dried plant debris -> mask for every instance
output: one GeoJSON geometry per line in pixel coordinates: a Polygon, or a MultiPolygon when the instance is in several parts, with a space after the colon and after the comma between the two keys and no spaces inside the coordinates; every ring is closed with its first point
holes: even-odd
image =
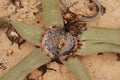
{"type": "Polygon", "coordinates": [[[120,61],[120,53],[115,54],[117,55],[117,61],[120,61]]]}
{"type": "Polygon", "coordinates": [[[101,7],[101,13],[103,16],[106,12],[106,6],[105,8],[102,4],[101,7]]]}
{"type": "Polygon", "coordinates": [[[10,24],[7,24],[3,25],[4,26],[0,29],[6,30],[5,31],[7,38],[11,41],[11,45],[15,44],[14,43],[18,44],[18,48],[20,49],[20,47],[25,41],[17,32],[14,27],[10,24]]]}
{"type": "Polygon", "coordinates": [[[100,52],[96,55],[104,55],[102,54],[104,53],[100,52]]]}
{"type": "Polygon", "coordinates": [[[8,68],[3,64],[5,63],[0,63],[0,69],[4,70],[8,68]]]}
{"type": "Polygon", "coordinates": [[[62,14],[63,16],[64,23],[64,27],[66,31],[72,33],[73,35],[77,35],[81,33],[81,31],[86,30],[86,25],[88,24],[84,22],[83,24],[83,22],[81,23],[77,15],[70,11],[68,7],[67,11],[62,14]]]}
{"type": "Polygon", "coordinates": [[[52,68],[48,68],[47,65],[48,64],[46,64],[41,66],[37,69],[40,71],[42,71],[42,76],[48,71],[46,70],[51,70],[56,72],[56,70],[52,68]]]}
{"type": "Polygon", "coordinates": [[[21,5],[21,0],[10,0],[13,5],[17,8],[23,8],[22,3],[21,5]]]}
{"type": "Polygon", "coordinates": [[[42,79],[43,80],[43,76],[42,76],[40,71],[39,70],[35,70],[33,71],[27,75],[24,79],[25,80],[41,80],[42,79]]]}
{"type": "Polygon", "coordinates": [[[24,80],[43,80],[43,78],[44,74],[48,71],[47,70],[55,71],[56,73],[56,70],[52,68],[48,68],[46,63],[45,65],[41,66],[27,75],[24,80]]]}
{"type": "Polygon", "coordinates": [[[103,8],[103,4],[102,6],[99,1],[95,0],[88,0],[80,1],[76,0],[76,1],[71,0],[65,1],[66,0],[61,0],[61,4],[63,5],[63,8],[62,8],[64,12],[65,11],[68,9],[63,9],[66,8],[66,6],[69,10],[70,11],[75,14],[76,14],[80,21],[83,22],[87,22],[92,21],[98,19],[101,15],[102,14],[103,15],[104,14],[106,10],[104,6],[103,8]],[[85,5],[87,6],[84,6],[85,5]]]}

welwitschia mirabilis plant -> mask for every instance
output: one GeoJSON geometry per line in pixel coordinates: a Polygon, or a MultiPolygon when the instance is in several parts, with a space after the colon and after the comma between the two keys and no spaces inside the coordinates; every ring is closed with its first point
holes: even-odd
{"type": "MultiPolygon", "coordinates": [[[[118,35],[120,30],[114,29],[108,29],[92,28],[88,28],[88,30],[84,31],[83,32],[83,33],[78,36],[79,39],[83,45],[82,44],[81,49],[78,49],[76,53],[76,54],[81,55],[88,55],[93,53],[104,52],[120,52],[120,42],[119,44],[120,38],[116,35],[118,35]]],[[[24,59],[19,63],[5,75],[4,76],[0,78],[0,80],[21,80],[30,72],[36,68],[44,64],[45,64],[50,61],[50,58],[49,60],[39,48],[31,53],[24,59]]],[[[61,28],[63,28],[63,21],[61,13],[59,6],[59,0],[42,0],[43,15],[45,26],[46,28],[50,28],[53,26],[58,26],[61,28]]],[[[37,27],[31,25],[16,21],[11,21],[13,22],[10,22],[20,35],[28,41],[35,45],[40,45],[40,40],[41,42],[42,35],[44,31],[42,29],[38,29],[37,27]],[[35,34],[35,35],[32,34],[36,33],[35,34]]],[[[90,80],[90,78],[87,73],[87,72],[84,68],[81,63],[78,59],[77,57],[75,58],[71,58],[66,61],[63,61],[63,62],[76,76],[79,80],[90,80]]],[[[2,20],[0,20],[2,24],[5,22],[2,20]]],[[[1,23],[0,25],[1,27],[1,23]]]]}

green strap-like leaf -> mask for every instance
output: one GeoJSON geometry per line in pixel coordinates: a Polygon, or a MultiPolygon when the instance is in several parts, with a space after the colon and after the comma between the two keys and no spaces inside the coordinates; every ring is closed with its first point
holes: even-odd
{"type": "Polygon", "coordinates": [[[43,15],[45,27],[50,28],[54,26],[64,27],[63,24],[64,26],[63,21],[60,8],[59,7],[59,0],[42,0],[42,5],[43,15]]]}
{"type": "Polygon", "coordinates": [[[78,58],[72,58],[68,59],[68,60],[63,62],[64,64],[65,65],[75,74],[78,79],[79,80],[90,80],[90,78],[88,74],[87,75],[87,71],[86,71],[78,58]]]}
{"type": "Polygon", "coordinates": [[[31,53],[26,57],[12,69],[6,74],[0,78],[0,80],[23,80],[28,73],[42,65],[47,63],[51,60],[47,57],[45,57],[47,56],[43,54],[40,49],[38,49],[36,50],[31,53]]]}
{"type": "Polygon", "coordinates": [[[120,29],[114,29],[102,28],[88,27],[88,28],[87,30],[82,32],[82,34],[78,36],[79,38],[79,40],[84,41],[80,43],[84,44],[80,47],[82,48],[78,50],[77,53],[79,55],[88,55],[101,52],[114,52],[118,53],[119,52],[120,54],[120,39],[119,35],[120,33],[120,29]]]}
{"type": "Polygon", "coordinates": [[[40,41],[43,33],[45,31],[41,29],[30,24],[25,23],[17,21],[13,21],[10,23],[14,26],[12,27],[16,27],[15,28],[20,35],[26,40],[31,43],[38,46],[40,45],[40,41]]]}
{"type": "Polygon", "coordinates": [[[94,40],[92,41],[104,42],[118,44],[120,45],[120,39],[119,35],[120,33],[120,29],[113,29],[103,28],[99,28],[95,27],[97,28],[93,27],[88,27],[88,29],[87,30],[82,32],[82,35],[79,36],[80,40],[92,40],[90,41],[94,40]]]}
{"type": "Polygon", "coordinates": [[[76,54],[81,55],[88,55],[97,53],[102,52],[113,52],[120,53],[120,45],[118,45],[111,43],[98,42],[94,41],[85,41],[83,44],[83,46],[81,46],[81,49],[78,49],[76,54]]]}

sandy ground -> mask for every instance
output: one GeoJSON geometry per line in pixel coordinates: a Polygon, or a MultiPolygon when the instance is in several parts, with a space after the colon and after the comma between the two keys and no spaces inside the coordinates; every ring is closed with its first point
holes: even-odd
{"type": "MultiPolygon", "coordinates": [[[[120,80],[120,75],[119,77],[120,72],[119,67],[120,69],[120,62],[115,60],[117,59],[117,58],[115,54],[111,53],[106,53],[103,55],[95,55],[85,56],[81,59],[80,59],[82,63],[88,72],[91,78],[91,80],[120,80]]],[[[41,4],[40,0],[21,0],[22,8],[17,8],[9,1],[11,0],[0,0],[0,12],[1,10],[0,17],[6,18],[11,21],[12,20],[24,21],[24,22],[33,24],[34,25],[40,27],[43,25],[41,9],[40,4],[41,4]]],[[[33,50],[36,48],[28,42],[24,43],[21,47],[21,49],[18,49],[17,44],[11,45],[10,41],[7,38],[4,31],[2,30],[0,30],[0,76],[4,75],[9,70],[26,56],[33,50]],[[13,50],[13,54],[9,55],[6,54],[13,50]]],[[[120,0],[100,0],[100,3],[106,8],[106,12],[103,16],[96,20],[88,23],[88,26],[94,27],[107,28],[120,28],[120,0]]],[[[75,76],[70,72],[66,66],[57,64],[58,63],[51,63],[47,65],[49,66],[48,67],[58,70],[56,72],[48,70],[46,74],[43,77],[43,79],[44,80],[77,80],[75,76]]],[[[41,72],[34,70],[32,73],[33,76],[30,76],[35,78],[35,80],[41,80],[42,78],[40,75],[41,75],[41,72]]],[[[19,5],[18,3],[20,2],[17,2],[18,6],[19,5]]]]}

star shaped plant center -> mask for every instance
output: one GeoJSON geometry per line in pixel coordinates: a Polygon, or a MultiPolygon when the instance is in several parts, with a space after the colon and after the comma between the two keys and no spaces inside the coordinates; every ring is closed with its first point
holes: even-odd
{"type": "MultiPolygon", "coordinates": [[[[94,53],[105,52],[114,52],[119,53],[120,51],[120,38],[116,35],[120,34],[120,30],[118,29],[111,29],[95,28],[91,28],[89,27],[86,31],[82,31],[82,34],[79,35],[78,38],[83,45],[82,45],[80,50],[79,48],[75,54],[82,56],[83,55],[89,55],[94,53]]],[[[30,24],[25,23],[17,21],[14,21],[10,22],[17,31],[22,37],[23,38],[27,41],[34,45],[39,46],[40,46],[43,35],[46,30],[47,29],[51,29],[54,26],[58,26],[61,28],[65,27],[64,26],[62,17],[61,12],[59,6],[59,0],[42,0],[42,5],[44,22],[45,26],[46,29],[43,29],[37,27],[30,24]]],[[[49,62],[50,62],[51,59],[45,55],[41,48],[40,49],[36,49],[36,50],[32,52],[19,63],[12,69],[6,74],[2,77],[1,76],[0,80],[23,80],[25,76],[33,70],[49,62]]],[[[76,57],[74,58],[72,57],[65,61],[62,61],[62,63],[68,67],[76,76],[79,80],[90,80],[90,78],[87,73],[87,72],[84,68],[79,59],[76,57]]],[[[1,19],[0,22],[0,26],[8,21],[1,19]]]]}

